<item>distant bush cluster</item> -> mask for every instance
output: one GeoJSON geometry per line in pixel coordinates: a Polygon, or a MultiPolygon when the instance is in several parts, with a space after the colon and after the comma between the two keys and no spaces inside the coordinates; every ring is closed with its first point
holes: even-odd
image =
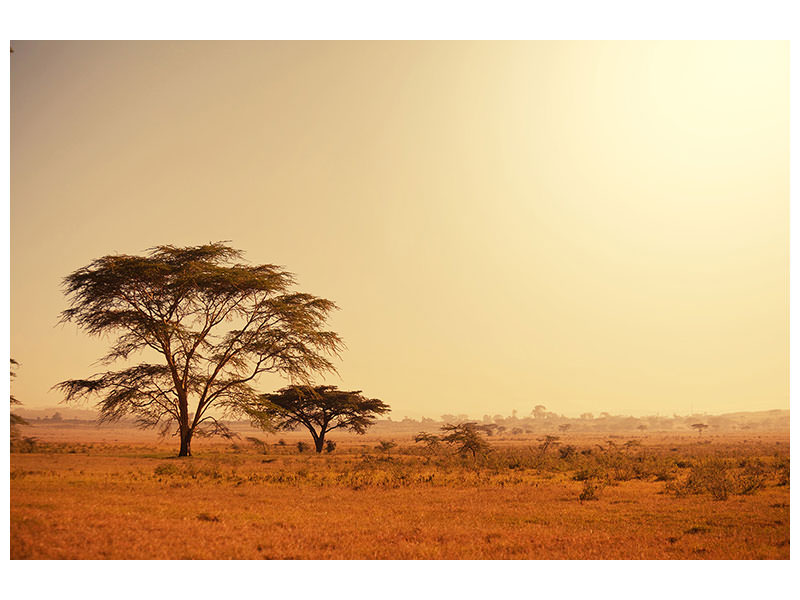
{"type": "Polygon", "coordinates": [[[711,458],[699,461],[691,466],[688,476],[671,482],[666,489],[677,496],[707,493],[718,500],[727,500],[731,494],[751,494],[765,487],[770,479],[774,479],[777,485],[788,485],[788,458],[768,464],[762,460],[749,458],[736,462],[719,458],[711,458]]]}

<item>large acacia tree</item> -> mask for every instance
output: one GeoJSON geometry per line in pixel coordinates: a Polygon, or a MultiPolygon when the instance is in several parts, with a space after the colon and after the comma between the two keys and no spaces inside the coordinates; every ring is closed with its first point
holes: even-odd
{"type": "Polygon", "coordinates": [[[254,265],[241,263],[242,252],[220,242],[192,247],[157,246],[148,250],[144,256],[114,255],[102,257],[68,275],[63,283],[70,307],[61,314],[61,322],[73,322],[92,336],[110,336],[113,343],[101,362],[107,365],[140,354],[144,360],[137,365],[56,384],[69,401],[98,396],[101,421],[113,421],[132,414],[143,427],[161,427],[163,433],[173,430],[180,436],[180,456],[190,456],[193,435],[224,433],[225,429],[210,409],[214,407],[230,413],[241,413],[258,395],[250,384],[262,373],[278,373],[294,381],[306,382],[315,372],[335,370],[330,358],[337,356],[343,344],[338,334],[324,329],[327,315],[337,307],[330,300],[292,291],[294,276],[275,264],[254,265]]]}
{"type": "Polygon", "coordinates": [[[321,454],[327,433],[336,429],[343,429],[362,434],[374,423],[376,416],[390,411],[390,407],[379,399],[371,399],[362,395],[360,391],[348,391],[340,390],[335,386],[294,385],[278,390],[275,394],[263,394],[257,402],[251,405],[249,411],[252,417],[260,423],[269,422],[275,429],[292,430],[303,427],[309,431],[314,441],[316,452],[321,454]]]}

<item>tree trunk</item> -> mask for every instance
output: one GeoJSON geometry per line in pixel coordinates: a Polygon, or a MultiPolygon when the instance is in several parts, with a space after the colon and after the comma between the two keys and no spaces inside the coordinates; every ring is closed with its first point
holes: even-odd
{"type": "Polygon", "coordinates": [[[178,457],[186,457],[191,456],[191,440],[193,429],[189,425],[188,400],[185,392],[178,391],[179,414],[179,431],[181,444],[178,457]]]}
{"type": "Polygon", "coordinates": [[[324,445],[324,432],[314,439],[315,443],[315,448],[317,453],[322,453],[324,445]]]}
{"type": "Polygon", "coordinates": [[[191,440],[193,431],[187,428],[187,430],[181,429],[180,433],[181,441],[180,446],[179,457],[187,457],[191,456],[191,440]]]}

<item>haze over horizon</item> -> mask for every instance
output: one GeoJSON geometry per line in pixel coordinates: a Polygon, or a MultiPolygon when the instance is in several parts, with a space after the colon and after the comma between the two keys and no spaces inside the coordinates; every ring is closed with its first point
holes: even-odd
{"type": "MultiPolygon", "coordinates": [[[[27,410],[54,406],[61,396],[49,388],[61,380],[92,375],[107,344],[69,326],[54,326],[67,303],[59,287],[63,276],[108,253],[139,254],[156,244],[193,245],[227,239],[253,263],[279,263],[298,276],[298,289],[334,300],[341,308],[329,322],[349,346],[329,383],[380,398],[392,407],[391,417],[528,413],[537,404],[572,417],[584,412],[640,415],[789,409],[789,42],[14,42],[11,63],[11,356],[21,363],[11,389],[27,410]]],[[[265,392],[285,385],[275,377],[260,380],[265,392]]]]}

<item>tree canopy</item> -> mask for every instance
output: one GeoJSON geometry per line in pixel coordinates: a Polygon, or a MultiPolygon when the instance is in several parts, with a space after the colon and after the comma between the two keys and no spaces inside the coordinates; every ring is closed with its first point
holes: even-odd
{"type": "Polygon", "coordinates": [[[371,399],[362,395],[361,391],[348,391],[338,390],[336,386],[320,385],[316,386],[298,385],[283,388],[272,394],[264,394],[249,412],[263,423],[264,417],[271,422],[276,429],[293,430],[303,426],[310,432],[314,441],[316,452],[322,452],[327,433],[336,429],[350,430],[358,434],[364,434],[367,428],[373,424],[377,416],[389,412],[391,408],[379,399],[371,399]]]}
{"type": "Polygon", "coordinates": [[[478,454],[483,454],[491,448],[481,434],[488,431],[489,427],[473,422],[467,422],[458,424],[445,424],[440,429],[447,434],[441,438],[442,441],[455,447],[459,454],[465,455],[470,452],[473,458],[478,454]]]}
{"type": "Polygon", "coordinates": [[[188,456],[193,435],[220,433],[226,429],[209,410],[212,406],[234,414],[243,413],[248,404],[259,396],[251,384],[264,372],[280,373],[291,381],[308,382],[315,372],[336,370],[330,359],[344,347],[339,335],[325,329],[326,316],[337,307],[332,301],[293,291],[295,275],[274,264],[249,265],[241,262],[242,252],[220,242],[191,247],[159,246],[149,249],[144,256],[107,255],[68,275],[62,283],[70,305],[61,315],[61,323],[72,322],[92,336],[111,336],[111,347],[101,361],[105,366],[142,352],[143,362],[120,370],[103,372],[86,379],[67,380],[56,385],[70,401],[98,395],[101,420],[114,421],[128,415],[135,416],[142,427],[161,427],[163,433],[173,429],[181,438],[180,456],[188,456]]]}

